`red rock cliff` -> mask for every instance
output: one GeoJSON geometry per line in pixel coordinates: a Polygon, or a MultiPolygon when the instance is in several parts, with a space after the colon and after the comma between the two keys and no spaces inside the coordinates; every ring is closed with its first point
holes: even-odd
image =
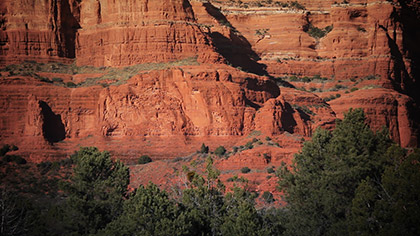
{"type": "Polygon", "coordinates": [[[294,138],[310,137],[316,127],[333,128],[336,117],[340,118],[349,107],[364,107],[373,128],[388,127],[393,138],[404,146],[418,146],[418,102],[415,91],[418,81],[416,76],[417,48],[412,41],[418,37],[418,33],[406,33],[415,26],[406,20],[394,16],[409,11],[409,19],[419,20],[414,2],[366,1],[361,0],[336,4],[332,1],[299,1],[303,8],[248,1],[238,4],[227,1],[213,2],[178,0],[164,1],[136,0],[115,2],[107,0],[88,1],[82,0],[56,1],[7,1],[0,2],[0,64],[2,68],[0,84],[0,142],[22,144],[21,153],[29,155],[34,149],[47,158],[74,150],[79,145],[95,145],[115,152],[121,157],[131,158],[146,150],[163,158],[191,152],[204,140],[216,145],[226,143],[233,144],[256,129],[268,136],[285,136],[289,134],[294,138]],[[300,81],[277,80],[273,77],[290,75],[307,76],[320,75],[317,79],[300,81]],[[321,37],[308,34],[316,28],[325,32],[321,37]],[[187,58],[197,58],[195,62],[188,64],[176,64],[187,58]],[[21,63],[26,60],[33,60],[39,63],[21,63]]]}

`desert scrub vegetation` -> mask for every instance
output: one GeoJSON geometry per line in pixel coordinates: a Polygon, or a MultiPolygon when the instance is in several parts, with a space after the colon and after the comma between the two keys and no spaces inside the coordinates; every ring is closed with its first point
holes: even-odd
{"type": "Polygon", "coordinates": [[[248,2],[237,1],[231,0],[227,2],[223,2],[215,0],[211,1],[219,4],[226,4],[231,7],[236,7],[248,9],[247,8],[269,7],[276,7],[287,8],[297,10],[306,10],[305,6],[301,4],[297,1],[291,1],[285,2],[269,0],[257,1],[246,1],[248,2]]]}
{"type": "Polygon", "coordinates": [[[300,112],[304,113],[308,115],[316,115],[308,106],[304,105],[291,104],[293,105],[292,106],[294,109],[299,111],[300,112]]]}
{"type": "Polygon", "coordinates": [[[137,164],[141,164],[139,165],[146,164],[152,162],[152,159],[147,155],[143,155],[139,157],[137,161],[137,164]]]}
{"type": "Polygon", "coordinates": [[[311,77],[306,76],[300,77],[299,77],[295,75],[293,75],[289,76],[279,77],[275,78],[275,81],[279,81],[298,82],[310,83],[309,82],[323,83],[329,80],[329,79],[325,77],[321,77],[320,75],[315,75],[311,77]]]}
{"type": "Polygon", "coordinates": [[[32,61],[26,61],[20,64],[9,65],[2,69],[0,71],[8,71],[10,76],[31,76],[43,82],[66,87],[84,87],[97,85],[101,85],[105,87],[111,85],[120,85],[126,83],[126,81],[136,74],[147,71],[157,70],[161,70],[174,67],[189,65],[198,65],[197,56],[171,62],[159,63],[147,63],[134,65],[121,68],[85,66],[77,66],[75,62],[71,64],[56,63],[39,63],[32,61]],[[85,74],[99,74],[98,77],[87,78],[85,81],[77,84],[70,82],[64,83],[61,78],[53,78],[53,80],[43,77],[37,73],[44,72],[70,75],[85,74]]]}
{"type": "Polygon", "coordinates": [[[328,33],[332,31],[333,27],[333,25],[326,26],[325,28],[320,28],[316,27],[310,22],[309,22],[303,27],[303,31],[307,33],[312,37],[316,39],[319,39],[325,37],[328,33]]]}
{"type": "Polygon", "coordinates": [[[341,95],[341,94],[336,93],[338,94],[327,96],[329,97],[325,97],[324,100],[326,102],[336,99],[342,96],[341,95]]]}

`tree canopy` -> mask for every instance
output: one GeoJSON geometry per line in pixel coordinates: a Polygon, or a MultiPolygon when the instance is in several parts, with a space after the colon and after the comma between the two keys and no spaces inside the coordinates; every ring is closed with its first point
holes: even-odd
{"type": "Polygon", "coordinates": [[[348,112],[342,121],[338,121],[336,128],[332,131],[317,129],[313,136],[311,141],[305,143],[300,153],[295,156],[294,162],[290,169],[284,166],[279,173],[280,180],[279,185],[281,190],[285,191],[285,199],[288,204],[290,220],[287,224],[288,233],[292,235],[346,235],[348,231],[346,220],[351,208],[351,202],[355,195],[355,191],[360,182],[368,177],[377,178],[383,168],[383,156],[391,142],[385,132],[374,133],[365,122],[366,120],[362,109],[355,109],[348,112]]]}

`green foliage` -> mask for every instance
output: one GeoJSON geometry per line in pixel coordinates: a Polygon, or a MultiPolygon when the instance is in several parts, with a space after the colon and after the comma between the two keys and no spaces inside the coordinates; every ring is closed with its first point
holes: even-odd
{"type": "Polygon", "coordinates": [[[216,148],[214,152],[214,154],[218,156],[222,156],[226,153],[226,149],[222,146],[220,146],[216,148]]]}
{"type": "Polygon", "coordinates": [[[99,235],[113,235],[117,236],[130,235],[192,235],[192,223],[181,207],[168,197],[165,191],[161,191],[155,184],[150,184],[145,187],[141,185],[130,198],[124,202],[124,212],[120,217],[108,225],[104,230],[100,231],[99,235]]]}
{"type": "Polygon", "coordinates": [[[30,201],[21,195],[13,192],[11,192],[1,186],[0,189],[0,235],[10,236],[27,235],[41,235],[38,230],[41,223],[38,217],[39,212],[30,201]]]}
{"type": "Polygon", "coordinates": [[[358,27],[357,25],[357,30],[361,32],[366,32],[366,29],[364,28],[359,25],[358,27]]]}
{"type": "Polygon", "coordinates": [[[5,144],[5,146],[4,144],[0,150],[0,157],[2,157],[6,155],[6,153],[10,151],[11,149],[10,145],[9,144],[5,144]]]}
{"type": "Polygon", "coordinates": [[[262,200],[263,198],[265,202],[270,203],[271,203],[275,201],[272,193],[267,191],[264,191],[264,192],[261,197],[262,197],[262,200]]]}
{"type": "Polygon", "coordinates": [[[265,161],[267,164],[270,163],[272,158],[270,154],[266,153],[264,153],[263,156],[265,160],[265,161]]]}
{"type": "Polygon", "coordinates": [[[52,78],[52,81],[56,83],[63,83],[63,79],[62,78],[58,78],[54,77],[56,78],[52,78]]]}
{"type": "Polygon", "coordinates": [[[66,74],[72,75],[81,74],[86,74],[90,73],[95,74],[101,74],[101,76],[87,79],[77,85],[72,82],[67,82],[64,86],[69,87],[103,85],[107,86],[112,85],[119,85],[124,83],[129,79],[142,71],[159,70],[165,69],[178,66],[189,65],[196,65],[198,64],[196,56],[176,61],[161,63],[148,63],[133,65],[121,68],[84,66],[77,66],[76,63],[71,64],[55,63],[54,62],[45,64],[32,61],[27,61],[23,63],[15,65],[9,65],[4,69],[10,72],[10,76],[17,75],[30,76],[40,80],[42,82],[51,83],[56,82],[55,85],[62,86],[64,85],[59,81],[50,80],[49,78],[43,77],[37,74],[37,72],[44,72],[66,74]]]}
{"type": "Polygon", "coordinates": [[[152,159],[147,155],[143,155],[139,157],[137,161],[137,164],[146,164],[152,162],[152,159]]]}
{"type": "Polygon", "coordinates": [[[70,88],[74,88],[78,86],[73,82],[68,82],[67,81],[66,86],[70,88]]]}
{"type": "Polygon", "coordinates": [[[270,173],[275,173],[274,169],[272,167],[268,167],[270,168],[267,168],[267,173],[272,174],[270,173]]]}
{"type": "Polygon", "coordinates": [[[26,159],[25,159],[18,155],[7,155],[3,157],[6,162],[16,162],[14,163],[18,164],[22,165],[27,163],[26,159]]]}
{"type": "Polygon", "coordinates": [[[259,29],[255,30],[255,35],[262,37],[263,37],[268,34],[269,29],[267,28],[265,29],[259,29]]]}
{"type": "Polygon", "coordinates": [[[224,202],[224,198],[223,196],[225,189],[218,177],[221,173],[219,171],[213,168],[213,161],[211,157],[208,156],[206,170],[207,178],[197,175],[196,174],[188,189],[183,190],[182,203],[185,207],[189,218],[192,225],[193,235],[215,235],[220,232],[220,228],[223,223],[223,219],[222,217],[225,213],[224,202]]]}
{"type": "Polygon", "coordinates": [[[338,122],[336,128],[333,132],[317,129],[310,142],[305,142],[301,152],[295,156],[294,162],[290,170],[284,166],[279,172],[280,179],[279,183],[280,189],[285,190],[285,199],[288,203],[290,220],[287,224],[287,231],[296,235],[346,235],[348,230],[345,220],[351,208],[351,203],[357,187],[362,180],[368,177],[379,176],[383,168],[383,155],[390,143],[385,132],[373,133],[365,122],[365,117],[362,109],[354,109],[345,114],[344,120],[338,122]]]}
{"type": "Polygon", "coordinates": [[[314,26],[310,23],[304,27],[304,31],[310,35],[312,37],[316,39],[319,39],[325,37],[328,33],[332,31],[333,27],[332,25],[328,26],[323,29],[314,26]]]}
{"type": "Polygon", "coordinates": [[[351,88],[350,92],[354,92],[358,90],[358,88],[356,87],[352,87],[354,88],[351,88]]]}
{"type": "Polygon", "coordinates": [[[66,203],[63,208],[63,220],[66,230],[72,234],[79,235],[93,234],[104,227],[119,216],[122,212],[122,204],[127,192],[127,188],[129,181],[129,169],[118,161],[112,161],[108,152],[100,152],[97,148],[91,147],[83,147],[71,157],[75,164],[73,171],[75,171],[69,182],[64,188],[67,195],[66,203]]]}
{"type": "Polygon", "coordinates": [[[209,147],[207,146],[203,143],[202,144],[200,149],[200,153],[208,153],[209,151],[209,147]]]}
{"type": "Polygon", "coordinates": [[[247,167],[243,167],[242,169],[241,167],[241,173],[248,173],[252,170],[251,169],[247,167]]]}
{"type": "Polygon", "coordinates": [[[417,223],[420,218],[420,204],[419,200],[420,192],[420,150],[416,149],[414,152],[407,155],[400,147],[395,145],[390,147],[385,155],[387,159],[391,161],[386,167],[381,177],[371,178],[369,177],[362,181],[356,190],[355,196],[352,202],[351,214],[348,220],[348,224],[353,235],[419,235],[420,231],[420,225],[417,223]]]}
{"type": "Polygon", "coordinates": [[[224,206],[227,210],[223,218],[223,223],[221,226],[221,235],[241,235],[245,236],[252,235],[261,235],[260,231],[264,230],[263,229],[262,221],[260,216],[255,208],[254,200],[256,196],[253,194],[240,188],[234,188],[232,193],[228,193],[226,197],[225,196],[224,206]]]}

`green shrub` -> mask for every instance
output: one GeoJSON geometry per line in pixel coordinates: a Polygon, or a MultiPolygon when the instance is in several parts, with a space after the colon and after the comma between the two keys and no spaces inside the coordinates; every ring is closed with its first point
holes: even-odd
{"type": "Polygon", "coordinates": [[[266,162],[266,163],[270,163],[271,161],[271,155],[266,153],[264,153],[263,156],[266,162]]]}
{"type": "Polygon", "coordinates": [[[353,92],[358,90],[358,88],[356,87],[352,87],[354,88],[351,88],[350,92],[353,92]]]}
{"type": "Polygon", "coordinates": [[[6,162],[15,162],[15,163],[20,165],[25,164],[27,163],[26,159],[22,158],[21,156],[15,155],[6,155],[4,158],[6,162]]]}
{"type": "Polygon", "coordinates": [[[58,83],[62,83],[63,81],[63,79],[61,78],[52,78],[52,81],[58,83]]]}
{"type": "Polygon", "coordinates": [[[366,32],[366,29],[360,26],[357,26],[357,30],[361,32],[366,32]]]}
{"type": "Polygon", "coordinates": [[[255,146],[253,146],[253,142],[251,141],[245,144],[245,146],[246,149],[251,149],[255,146]]]}
{"type": "Polygon", "coordinates": [[[272,139],[268,136],[266,136],[265,139],[267,141],[271,141],[272,139]]]}
{"type": "Polygon", "coordinates": [[[16,146],[16,145],[12,145],[10,149],[12,151],[16,151],[20,149],[16,146]]]}
{"type": "Polygon", "coordinates": [[[270,192],[266,191],[262,194],[262,198],[268,203],[270,203],[274,202],[273,194],[270,192]]]}
{"type": "Polygon", "coordinates": [[[214,152],[214,154],[219,155],[217,156],[222,156],[226,153],[226,149],[222,146],[219,146],[219,148],[218,146],[214,152]]]}
{"type": "Polygon", "coordinates": [[[78,86],[74,83],[72,82],[68,82],[67,81],[66,86],[70,88],[74,88],[78,86]]]}
{"type": "Polygon", "coordinates": [[[138,157],[137,163],[140,164],[146,164],[153,161],[152,160],[148,155],[142,155],[139,159],[138,157]]]}
{"type": "Polygon", "coordinates": [[[3,146],[0,150],[0,156],[4,156],[7,152],[9,152],[11,147],[9,146],[11,145],[6,144],[4,145],[3,146]]]}
{"type": "Polygon", "coordinates": [[[209,151],[209,147],[207,146],[203,143],[202,144],[199,152],[202,153],[208,153],[209,151]]]}
{"type": "Polygon", "coordinates": [[[270,168],[267,168],[267,173],[271,174],[272,173],[276,172],[275,171],[272,167],[268,167],[270,168]]]}
{"type": "Polygon", "coordinates": [[[247,167],[243,167],[242,169],[241,167],[241,173],[245,173],[243,174],[248,173],[252,170],[251,169],[247,167]]]}
{"type": "Polygon", "coordinates": [[[332,31],[333,27],[332,25],[328,26],[323,29],[313,26],[310,22],[307,26],[307,30],[304,32],[306,32],[312,37],[316,39],[319,39],[325,37],[328,33],[332,31]]]}

